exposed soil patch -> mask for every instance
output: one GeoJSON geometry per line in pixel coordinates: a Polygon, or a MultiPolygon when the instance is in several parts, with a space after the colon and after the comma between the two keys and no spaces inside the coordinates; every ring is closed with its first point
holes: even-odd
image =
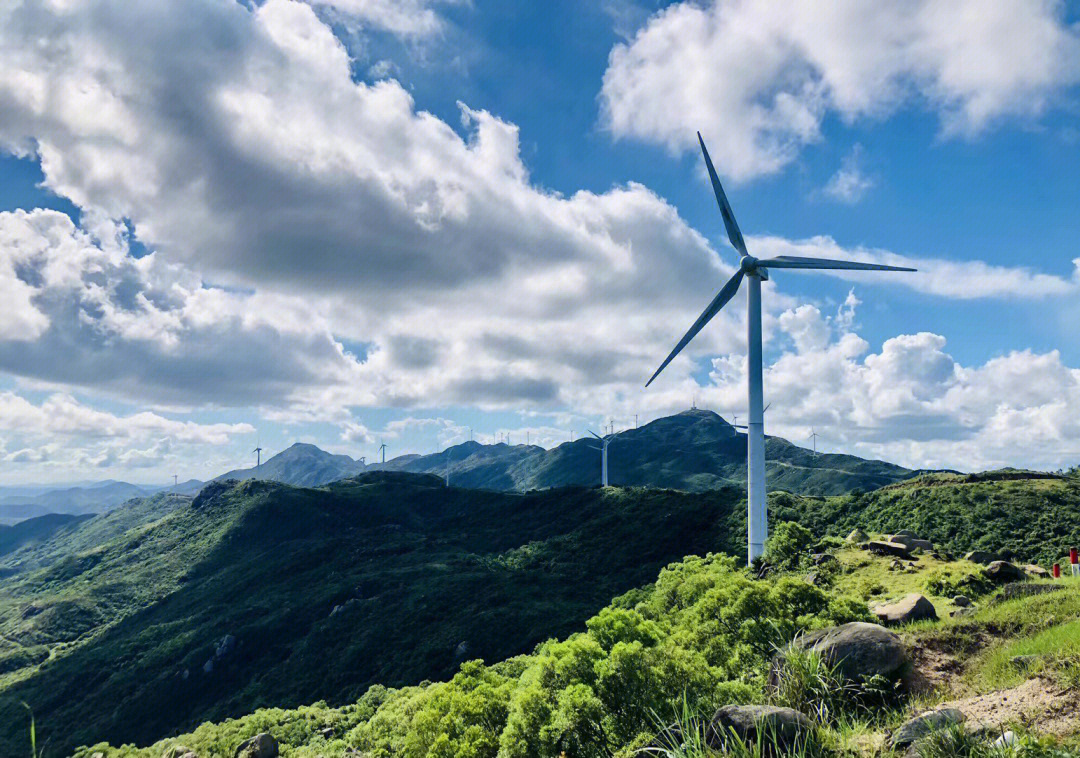
{"type": "Polygon", "coordinates": [[[969,727],[995,729],[1009,723],[1019,723],[1039,732],[1064,736],[1080,731],[1080,702],[1077,691],[1062,688],[1051,680],[1035,677],[1016,687],[943,703],[940,707],[956,708],[963,712],[969,727]]]}

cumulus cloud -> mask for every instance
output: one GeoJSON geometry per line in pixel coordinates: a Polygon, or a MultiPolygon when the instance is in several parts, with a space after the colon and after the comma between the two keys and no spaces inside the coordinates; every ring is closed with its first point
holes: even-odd
{"type": "MultiPolygon", "coordinates": [[[[868,343],[850,329],[852,320],[845,312],[855,307],[850,298],[832,318],[808,304],[780,314],[777,324],[790,342],[764,371],[765,390],[772,407],[766,419],[767,431],[803,443],[813,428],[820,434],[819,449],[848,451],[918,467],[956,467],[969,470],[1007,465],[1022,465],[1055,469],[1074,464],[1080,452],[1080,370],[1066,366],[1057,350],[1041,354],[1019,350],[977,366],[963,366],[949,354],[944,336],[925,332],[888,338],[877,352],[872,352],[868,343]]],[[[745,402],[745,361],[716,360],[705,399],[724,409],[742,409],[745,402]]]]}
{"type": "Polygon", "coordinates": [[[839,202],[850,204],[858,203],[873,186],[873,180],[865,174],[861,165],[862,149],[860,145],[856,144],[851,151],[843,160],[841,166],[822,189],[823,194],[839,202]]]}
{"type": "Polygon", "coordinates": [[[1006,117],[1035,118],[1051,106],[1063,89],[1080,82],[1080,32],[1067,22],[1065,4],[1056,0],[1008,0],[1003,2],[911,0],[890,0],[869,4],[853,0],[823,4],[807,0],[779,4],[761,0],[714,0],[676,3],[653,16],[630,41],[614,46],[600,93],[605,122],[615,135],[660,142],[676,152],[695,148],[695,130],[704,132],[719,168],[736,181],[776,172],[795,159],[802,147],[821,139],[821,122],[832,113],[847,121],[882,117],[909,103],[931,109],[940,116],[943,135],[974,135],[1006,117]]]}

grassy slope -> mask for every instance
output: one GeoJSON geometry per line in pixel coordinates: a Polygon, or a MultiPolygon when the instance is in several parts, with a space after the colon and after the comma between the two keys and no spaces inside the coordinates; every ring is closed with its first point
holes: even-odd
{"type": "Polygon", "coordinates": [[[25,666],[0,677],[0,755],[11,755],[24,737],[20,699],[34,705],[40,732],[50,734],[54,751],[97,740],[147,742],[206,720],[240,714],[265,705],[294,705],[322,698],[345,703],[376,682],[398,685],[450,675],[459,661],[454,652],[465,641],[468,655],[496,660],[528,650],[543,638],[569,633],[613,595],[649,580],[669,560],[719,546],[733,550],[745,518],[737,491],[693,495],[666,491],[572,489],[524,495],[444,489],[438,481],[409,475],[372,475],[315,491],[252,481],[216,493],[110,542],[14,580],[0,589],[0,633],[11,657],[28,649],[52,651],[42,666],[25,666]],[[205,675],[201,669],[224,634],[236,636],[236,649],[205,675]]]}

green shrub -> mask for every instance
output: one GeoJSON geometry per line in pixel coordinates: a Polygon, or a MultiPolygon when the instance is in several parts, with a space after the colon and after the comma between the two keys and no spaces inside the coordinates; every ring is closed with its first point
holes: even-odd
{"type": "Polygon", "coordinates": [[[794,522],[782,522],[776,526],[765,545],[763,560],[769,565],[781,570],[796,570],[805,565],[808,560],[811,546],[815,544],[813,534],[806,528],[794,522]]]}
{"type": "Polygon", "coordinates": [[[980,569],[949,566],[936,569],[926,577],[925,586],[927,591],[931,594],[943,597],[950,597],[960,594],[976,597],[990,592],[994,588],[993,584],[980,569]]]}

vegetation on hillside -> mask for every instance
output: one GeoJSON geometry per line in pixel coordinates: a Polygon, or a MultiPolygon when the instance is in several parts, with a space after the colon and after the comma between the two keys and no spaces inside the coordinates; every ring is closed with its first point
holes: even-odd
{"type": "Polygon", "coordinates": [[[698,495],[677,492],[582,488],[522,494],[446,489],[436,477],[378,472],[315,490],[254,481],[211,486],[192,502],[151,523],[8,580],[0,589],[0,714],[0,755],[11,755],[20,738],[19,701],[30,702],[54,750],[101,739],[148,742],[207,720],[242,714],[264,705],[291,706],[324,698],[340,704],[357,698],[372,684],[401,685],[450,676],[463,659],[480,656],[494,661],[528,651],[545,638],[571,633],[615,595],[654,578],[659,568],[684,554],[737,549],[745,517],[737,489],[698,495]]]}

